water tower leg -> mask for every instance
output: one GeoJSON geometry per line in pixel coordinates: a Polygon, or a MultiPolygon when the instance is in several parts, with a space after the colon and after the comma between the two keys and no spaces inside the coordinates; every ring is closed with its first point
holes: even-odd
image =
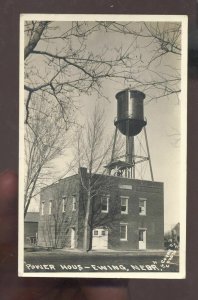
{"type": "Polygon", "coordinates": [[[152,167],[150,154],[149,149],[147,135],[146,131],[146,127],[144,127],[144,132],[146,144],[148,158],[150,170],[151,176],[151,180],[154,181],[153,172],[152,167]]]}
{"type": "Polygon", "coordinates": [[[126,139],[128,140],[127,145],[127,162],[131,164],[132,166],[129,171],[130,175],[129,178],[135,178],[135,166],[134,157],[135,153],[134,142],[134,136],[130,136],[126,139]]]}
{"type": "MultiPolygon", "coordinates": [[[[116,125],[115,131],[113,143],[113,145],[111,157],[111,162],[114,160],[115,148],[117,136],[117,127],[116,125]]],[[[109,176],[111,172],[111,171],[109,168],[109,176]]]]}
{"type": "Polygon", "coordinates": [[[127,177],[130,178],[135,178],[135,171],[134,154],[134,136],[130,136],[129,133],[129,120],[127,120],[127,124],[126,139],[126,162],[127,162],[132,165],[132,167],[127,169],[127,177]]]}
{"type": "Polygon", "coordinates": [[[114,137],[113,145],[111,158],[111,162],[114,160],[115,148],[117,136],[117,125],[116,127],[114,137]]]}
{"type": "Polygon", "coordinates": [[[131,163],[132,159],[131,155],[132,153],[132,142],[131,138],[133,137],[129,136],[129,120],[125,121],[127,122],[126,133],[126,162],[131,163]]]}
{"type": "Polygon", "coordinates": [[[131,161],[133,166],[132,167],[132,171],[131,169],[132,173],[132,178],[135,179],[135,159],[134,161],[135,153],[135,142],[134,135],[131,139],[131,144],[132,142],[131,149],[132,149],[131,152],[131,157],[132,155],[131,161]]]}
{"type": "MultiPolygon", "coordinates": [[[[130,161],[130,143],[129,128],[129,120],[127,120],[126,123],[126,159],[125,159],[128,164],[130,161]]],[[[130,171],[127,167],[126,169],[125,176],[128,178],[130,178],[130,171]]]]}

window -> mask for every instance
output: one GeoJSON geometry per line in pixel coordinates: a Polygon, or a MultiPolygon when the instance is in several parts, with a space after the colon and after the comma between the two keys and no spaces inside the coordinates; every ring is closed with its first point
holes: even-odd
{"type": "Polygon", "coordinates": [[[139,215],[146,215],[146,199],[139,199],[139,215]]]}
{"type": "Polygon", "coordinates": [[[128,214],[128,198],[126,197],[121,197],[121,214],[128,214]]]}
{"type": "Polygon", "coordinates": [[[44,215],[44,206],[45,202],[42,202],[41,205],[41,215],[44,215]]]}
{"type": "Polygon", "coordinates": [[[62,199],[62,211],[63,213],[66,212],[66,203],[67,201],[66,196],[63,196],[62,199]]]}
{"type": "Polygon", "coordinates": [[[105,232],[106,231],[102,230],[102,236],[105,236],[105,232]]]}
{"type": "Polygon", "coordinates": [[[72,211],[76,211],[76,196],[73,196],[72,199],[72,211]]]}
{"type": "Polygon", "coordinates": [[[53,214],[52,213],[52,200],[50,200],[49,203],[49,215],[53,214]]]}
{"type": "Polygon", "coordinates": [[[101,212],[107,213],[109,210],[109,197],[107,197],[103,196],[101,199],[101,212]]]}
{"type": "Polygon", "coordinates": [[[94,236],[98,236],[98,230],[94,230],[94,236]]]}
{"type": "Polygon", "coordinates": [[[123,241],[127,241],[127,231],[128,227],[127,229],[127,224],[120,224],[120,240],[123,241]]]}

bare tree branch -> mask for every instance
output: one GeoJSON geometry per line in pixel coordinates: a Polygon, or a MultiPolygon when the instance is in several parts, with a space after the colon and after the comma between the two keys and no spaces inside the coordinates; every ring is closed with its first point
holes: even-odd
{"type": "Polygon", "coordinates": [[[46,22],[39,22],[37,27],[35,29],[35,25],[33,22],[33,25],[30,38],[27,46],[25,47],[24,52],[24,59],[25,59],[31,54],[33,50],[37,45],[40,40],[44,30],[45,30],[47,26],[50,22],[44,21],[46,22]]]}

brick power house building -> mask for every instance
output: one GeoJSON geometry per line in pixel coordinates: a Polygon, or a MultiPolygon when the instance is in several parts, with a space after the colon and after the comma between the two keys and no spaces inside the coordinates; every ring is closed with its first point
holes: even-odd
{"type": "MultiPolygon", "coordinates": [[[[128,89],[121,92],[116,95],[117,101],[118,113],[115,123],[115,133],[111,161],[106,167],[106,174],[95,174],[92,178],[93,183],[91,203],[89,208],[88,237],[89,249],[98,250],[102,249],[123,250],[164,249],[164,196],[163,183],[154,181],[152,171],[146,131],[144,130],[147,149],[147,157],[137,156],[134,152],[134,138],[145,127],[146,123],[143,117],[143,100],[145,96],[143,93],[128,89]],[[114,156],[117,134],[118,130],[126,136],[126,149],[125,160],[120,160],[114,156]],[[136,164],[141,162],[145,162],[149,163],[151,174],[151,180],[147,180],[137,179],[135,175],[136,164]]],[[[45,188],[41,191],[40,204],[40,214],[38,232],[38,244],[43,246],[63,248],[83,249],[84,230],[88,196],[87,194],[86,185],[89,175],[86,168],[80,168],[78,174],[65,178],[54,184],[45,188]]]]}
{"type": "MultiPolygon", "coordinates": [[[[141,180],[110,176],[111,184],[116,186],[106,194],[101,192],[95,199],[96,206],[99,206],[94,210],[93,217],[95,218],[92,231],[92,249],[117,249],[121,250],[144,249],[162,249],[164,242],[164,224],[163,193],[163,184],[159,182],[145,181],[141,180]]],[[[64,248],[65,247],[83,249],[83,234],[85,213],[86,195],[85,191],[81,183],[81,173],[64,179],[58,183],[45,188],[41,193],[41,205],[38,237],[39,241],[39,245],[64,248]],[[55,227],[57,226],[56,241],[55,240],[55,227]]],[[[83,176],[86,176],[86,169],[83,169],[83,176]]]]}

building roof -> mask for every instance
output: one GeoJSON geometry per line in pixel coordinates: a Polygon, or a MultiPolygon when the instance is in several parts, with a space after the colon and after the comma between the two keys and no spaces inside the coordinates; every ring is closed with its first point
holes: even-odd
{"type": "Polygon", "coordinates": [[[39,212],[27,212],[25,219],[25,222],[35,222],[35,223],[39,221],[39,212]]]}
{"type": "Polygon", "coordinates": [[[128,168],[132,166],[133,165],[124,161],[118,160],[116,161],[110,162],[109,164],[105,166],[105,168],[114,169],[112,168],[119,167],[117,168],[122,169],[128,167],[128,168]]]}

